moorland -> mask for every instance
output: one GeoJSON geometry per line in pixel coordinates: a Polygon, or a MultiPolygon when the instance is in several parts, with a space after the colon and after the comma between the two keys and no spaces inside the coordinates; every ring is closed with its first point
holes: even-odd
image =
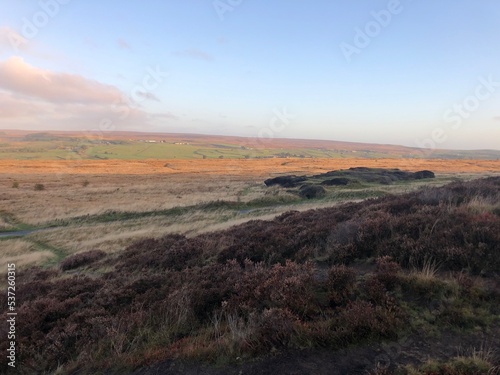
{"type": "Polygon", "coordinates": [[[241,139],[155,135],[119,134],[103,139],[80,138],[74,133],[3,133],[0,155],[0,268],[15,261],[18,269],[19,355],[20,373],[74,373],[273,374],[278,373],[313,374],[358,373],[389,374],[478,374],[498,371],[499,304],[500,162],[494,151],[468,152],[439,151],[425,156],[410,156],[409,149],[393,146],[348,145],[275,140],[276,148],[251,147],[241,139]],[[290,186],[268,182],[284,175],[299,179],[290,186]],[[304,185],[314,186],[322,194],[304,195],[304,185]],[[151,154],[131,152],[139,147],[152,147],[151,154]]]}

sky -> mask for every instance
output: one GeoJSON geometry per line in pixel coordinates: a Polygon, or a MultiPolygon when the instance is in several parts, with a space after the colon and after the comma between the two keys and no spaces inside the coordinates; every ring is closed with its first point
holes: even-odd
{"type": "Polygon", "coordinates": [[[24,1],[0,0],[0,129],[75,130],[86,132],[140,131],[232,135],[252,137],[319,139],[403,145],[415,147],[455,149],[500,149],[500,2],[496,0],[357,0],[317,1],[255,0],[52,0],[24,1]]]}

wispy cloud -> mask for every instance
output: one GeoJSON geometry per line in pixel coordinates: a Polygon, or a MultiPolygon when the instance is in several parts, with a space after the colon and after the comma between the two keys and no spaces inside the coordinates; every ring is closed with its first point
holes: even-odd
{"type": "Polygon", "coordinates": [[[178,117],[175,115],[169,112],[164,112],[162,113],[157,113],[150,115],[154,118],[160,120],[178,120],[178,117]]]}
{"type": "Polygon", "coordinates": [[[150,100],[160,102],[159,98],[157,96],[150,92],[145,92],[140,91],[136,92],[136,95],[146,100],[150,100]]]}
{"type": "Polygon", "coordinates": [[[198,49],[188,49],[184,50],[175,52],[175,55],[194,59],[208,61],[212,61],[214,60],[213,56],[208,53],[198,49]]]}
{"type": "Polygon", "coordinates": [[[500,121],[500,116],[495,116],[491,119],[494,121],[500,121]]]}

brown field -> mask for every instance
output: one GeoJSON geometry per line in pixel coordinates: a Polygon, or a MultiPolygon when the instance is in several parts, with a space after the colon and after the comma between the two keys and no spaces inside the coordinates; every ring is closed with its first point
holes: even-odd
{"type": "MultiPolygon", "coordinates": [[[[113,263],[96,264],[93,269],[84,267],[61,272],[65,262],[84,257],[91,251],[105,255],[109,262],[131,253],[140,241],[176,233],[185,235],[188,241],[197,241],[197,235],[209,232],[206,238],[217,235],[217,230],[228,229],[224,233],[236,233],[226,244],[242,242],[236,248],[243,248],[246,243],[256,242],[258,228],[252,232],[253,225],[264,229],[274,221],[245,223],[255,219],[272,220],[278,215],[291,210],[298,211],[335,206],[348,201],[357,201],[390,193],[408,193],[425,186],[442,186],[458,179],[469,180],[487,176],[500,175],[500,161],[473,160],[361,159],[276,159],[227,160],[61,161],[26,161],[0,160],[0,268],[6,270],[6,264],[15,263],[23,283],[34,272],[31,266],[51,267],[57,275],[50,283],[90,282],[104,280],[102,275],[115,272],[113,263]],[[280,174],[310,175],[357,166],[400,169],[414,171],[427,169],[436,172],[436,179],[404,181],[388,185],[366,184],[356,187],[328,188],[326,198],[314,200],[301,199],[286,189],[275,186],[267,188],[263,182],[266,178],[280,174]],[[1,237],[1,231],[30,229],[45,228],[18,238],[1,237]],[[199,205],[217,200],[235,202],[237,206],[199,205]],[[181,207],[180,213],[172,214],[168,210],[181,207]],[[43,185],[43,189],[35,190],[37,184],[43,185]]],[[[223,323],[223,331],[212,329],[211,322],[199,321],[200,331],[193,334],[178,351],[189,358],[202,358],[207,347],[231,353],[234,347],[230,323],[223,323]],[[222,338],[215,344],[204,339],[218,335],[222,338]]],[[[447,278],[440,282],[435,274],[427,271],[424,264],[421,272],[410,267],[399,273],[402,285],[441,285],[445,288],[459,290],[458,280],[447,278]]],[[[489,219],[488,213],[499,210],[498,196],[478,195],[470,197],[461,209],[471,213],[472,217],[489,219]]],[[[169,324],[159,325],[153,319],[147,318],[154,325],[140,329],[146,352],[154,351],[157,344],[156,331],[163,337],[177,336],[176,331],[168,331],[169,324]]],[[[477,315],[479,323],[486,325],[493,309],[488,303],[484,309],[471,310],[467,296],[460,300],[462,316],[477,315]]],[[[442,211],[425,212],[431,232],[436,227],[446,234],[448,222],[435,221],[436,214],[449,215],[459,209],[451,205],[442,211]]],[[[128,284],[150,274],[116,271],[121,278],[116,285],[128,284]]],[[[306,233],[314,227],[308,220],[307,230],[290,230],[283,240],[306,233]]],[[[105,339],[96,347],[108,357],[116,352],[108,351],[105,339]]],[[[418,322],[420,331],[434,332],[434,325],[418,322]]],[[[111,339],[111,347],[125,335],[118,331],[111,339]]],[[[436,235],[435,247],[439,252],[444,246],[437,242],[446,236],[436,235]]],[[[368,219],[383,222],[385,215],[381,212],[368,219]]],[[[282,274],[281,268],[269,268],[273,278],[282,274]]],[[[326,249],[335,248],[326,240],[316,240],[326,249]]],[[[321,322],[312,332],[323,332],[326,323],[321,322]]],[[[358,300],[356,304],[363,310],[372,305],[358,300]]],[[[320,217],[314,225],[328,225],[328,220],[320,217]]],[[[473,222],[467,222],[461,229],[474,230],[473,222]]],[[[496,335],[481,333],[476,342],[496,335]]],[[[306,218],[328,210],[299,214],[306,218]]],[[[199,279],[213,277],[204,268],[199,279]]],[[[1,277],[0,288],[7,287],[7,277],[1,277]]],[[[414,306],[416,313],[424,316],[419,303],[414,306]]],[[[322,262],[324,254],[318,252],[315,259],[322,262]]],[[[363,268],[376,266],[364,263],[354,266],[363,268]]],[[[352,316],[351,310],[346,306],[345,318],[352,316]]],[[[271,233],[281,233],[286,227],[276,229],[271,233]]],[[[385,244],[379,244],[380,249],[391,249],[385,244]]],[[[360,283],[360,296],[366,288],[360,283]]],[[[344,327],[349,324],[340,320],[339,325],[344,327]]],[[[351,273],[355,276],[358,268],[352,268],[351,273]]],[[[285,300],[294,301],[298,298],[293,296],[285,300]]],[[[403,220],[396,214],[392,220],[403,220]]],[[[364,280],[365,275],[359,274],[359,280],[364,280]]],[[[141,248],[139,254],[149,254],[141,248]]],[[[197,294],[188,300],[198,300],[197,294]]],[[[179,286],[183,293],[189,289],[179,286]]],[[[126,317],[118,322],[131,321],[126,317]]],[[[155,252],[150,257],[160,258],[155,252]]],[[[397,242],[405,243],[402,236],[397,242]]],[[[141,351],[137,358],[145,357],[141,351]]],[[[243,270],[235,269],[237,275],[243,270]]],[[[200,282],[195,282],[198,291],[200,282]]],[[[392,314],[383,312],[392,319],[392,314]]],[[[159,354],[157,361],[164,358],[159,354]]],[[[32,286],[20,285],[26,289],[32,286]]],[[[34,316],[42,314],[37,310],[34,316]]]]}
{"type": "MultiPolygon", "coordinates": [[[[311,175],[332,170],[359,166],[402,169],[414,171],[428,169],[436,172],[437,179],[419,181],[411,184],[371,188],[388,192],[403,192],[412,190],[424,185],[442,185],[458,177],[467,179],[500,173],[500,161],[463,160],[349,159],[286,159],[232,160],[208,160],[80,161],[26,161],[0,160],[0,231],[20,229],[20,225],[44,227],[55,220],[67,220],[88,215],[102,215],[109,211],[148,212],[221,200],[247,202],[260,199],[294,198],[285,189],[267,188],[263,183],[264,179],[279,174],[311,175]],[[35,191],[34,184],[44,184],[44,191],[35,191]]],[[[223,209],[212,211],[192,209],[179,216],[160,215],[136,218],[124,221],[76,223],[28,235],[21,240],[0,240],[0,264],[8,259],[16,259],[20,265],[56,261],[66,255],[96,249],[113,253],[122,250],[136,240],[149,237],[159,237],[167,233],[180,233],[190,236],[209,231],[222,229],[254,219],[269,219],[290,209],[302,211],[313,208],[331,206],[347,200],[359,200],[360,190],[353,191],[352,198],[346,188],[344,196],[327,200],[274,205],[241,212],[223,209]]]]}
{"type": "Polygon", "coordinates": [[[268,176],[277,173],[287,173],[308,174],[359,166],[385,168],[398,168],[413,171],[427,169],[439,173],[500,173],[500,160],[451,160],[429,159],[328,159],[286,159],[274,158],[270,159],[227,160],[229,159],[213,160],[208,159],[204,160],[155,160],[133,161],[114,160],[50,161],[32,161],[0,160],[0,174],[4,175],[11,174],[19,175],[40,174],[66,174],[75,175],[102,174],[121,175],[125,174],[136,175],[174,174],[217,175],[268,176]]]}
{"type": "MultiPolygon", "coordinates": [[[[52,220],[84,215],[98,214],[110,210],[132,211],[136,212],[166,209],[178,206],[184,206],[223,199],[249,201],[270,192],[263,184],[264,179],[277,174],[288,174],[309,175],[332,170],[360,166],[386,168],[397,168],[413,171],[428,169],[440,174],[483,175],[500,173],[500,161],[462,160],[422,160],[388,159],[372,160],[362,159],[293,159],[223,160],[200,160],[90,161],[0,161],[0,184],[2,192],[0,196],[0,211],[15,213],[16,217],[24,223],[36,225],[52,220]],[[35,191],[33,186],[38,183],[45,185],[45,191],[35,191]],[[19,184],[19,189],[12,188],[15,181],[19,184]]],[[[9,227],[4,219],[0,219],[0,228],[9,227]]]]}

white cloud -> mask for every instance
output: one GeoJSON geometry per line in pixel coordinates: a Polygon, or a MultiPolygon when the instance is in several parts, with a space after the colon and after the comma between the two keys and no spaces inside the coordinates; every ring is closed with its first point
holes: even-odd
{"type": "Polygon", "coordinates": [[[95,81],[89,80],[81,76],[77,75],[62,73],[56,73],[36,68],[28,64],[20,57],[12,57],[7,60],[0,63],[0,88],[15,93],[52,102],[66,103],[70,102],[79,103],[95,103],[110,104],[119,100],[122,96],[121,92],[113,86],[105,85],[95,81]]]}
{"type": "MultiPolygon", "coordinates": [[[[54,72],[37,68],[28,64],[21,57],[12,57],[7,60],[0,62],[0,128],[75,130],[91,130],[104,128],[108,130],[146,130],[155,120],[176,119],[172,114],[165,114],[158,116],[150,115],[141,108],[128,100],[118,88],[85,78],[78,75],[54,72]]],[[[153,93],[141,93],[145,99],[159,100],[153,93]]]]}

